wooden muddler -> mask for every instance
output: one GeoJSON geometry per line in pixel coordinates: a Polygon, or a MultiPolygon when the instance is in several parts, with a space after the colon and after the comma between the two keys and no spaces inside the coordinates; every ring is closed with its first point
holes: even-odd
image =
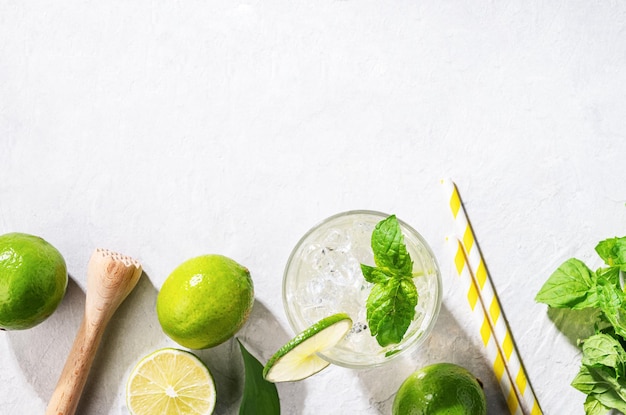
{"type": "Polygon", "coordinates": [[[142,272],[142,268],[139,262],[129,257],[99,248],[94,251],[88,264],[86,301],[84,315],[74,342],[46,411],[46,415],[74,415],[98,348],[106,327],[111,318],[119,306],[137,284],[142,272]]]}

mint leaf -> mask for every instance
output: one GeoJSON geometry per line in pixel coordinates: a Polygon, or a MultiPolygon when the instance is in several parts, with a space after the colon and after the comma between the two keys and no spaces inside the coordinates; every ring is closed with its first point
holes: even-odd
{"type": "Polygon", "coordinates": [[[250,353],[246,349],[240,341],[239,341],[244,363],[245,375],[243,396],[239,411],[239,415],[280,415],[280,404],[276,386],[263,378],[263,365],[250,353]]]}
{"type": "Polygon", "coordinates": [[[374,255],[374,260],[377,267],[382,269],[388,273],[404,275],[411,275],[413,267],[413,263],[407,250],[398,220],[394,214],[377,224],[372,234],[371,243],[374,255]]]}
{"type": "Polygon", "coordinates": [[[608,408],[612,408],[624,412],[626,411],[626,401],[625,397],[626,385],[625,381],[617,378],[610,370],[602,366],[597,367],[587,366],[583,366],[578,374],[572,382],[572,386],[584,393],[592,397],[604,406],[608,408]]]}
{"type": "Polygon", "coordinates": [[[626,309],[624,308],[625,304],[626,294],[620,288],[611,284],[597,285],[598,305],[607,321],[612,325],[616,333],[626,339],[626,309]]]}
{"type": "Polygon", "coordinates": [[[610,389],[610,386],[600,378],[594,375],[591,370],[588,366],[583,365],[574,379],[572,380],[571,385],[578,390],[588,395],[593,394],[600,394],[605,392],[610,389]]]}
{"type": "Polygon", "coordinates": [[[606,391],[606,392],[599,394],[593,394],[592,396],[601,404],[605,407],[608,408],[616,409],[622,413],[626,413],[626,402],[623,393],[619,393],[618,391],[623,390],[626,386],[623,382],[611,379],[614,384],[613,388],[606,391]]]}
{"type": "Polygon", "coordinates": [[[615,373],[618,375],[626,373],[626,354],[620,342],[608,334],[601,333],[592,336],[585,340],[582,347],[583,353],[582,364],[588,366],[595,366],[600,365],[615,369],[615,373]]]}
{"type": "Polygon", "coordinates": [[[595,277],[593,272],[580,260],[573,258],[566,261],[549,277],[535,297],[535,301],[547,304],[552,307],[578,309],[594,306],[593,301],[586,301],[593,291],[595,277]]]}
{"type": "Polygon", "coordinates": [[[369,266],[364,264],[360,264],[362,272],[366,281],[372,283],[380,283],[385,282],[392,277],[378,268],[369,266]]]}
{"type": "Polygon", "coordinates": [[[603,415],[607,414],[610,409],[597,400],[597,398],[593,395],[588,395],[584,403],[584,407],[586,415],[603,415]]]}
{"type": "Polygon", "coordinates": [[[415,316],[415,310],[418,300],[418,295],[416,287],[413,281],[413,262],[407,249],[399,222],[394,214],[378,223],[372,233],[371,244],[376,266],[361,264],[361,269],[366,281],[371,282],[373,286],[366,303],[367,319],[371,334],[376,337],[377,342],[382,346],[401,342],[411,322],[415,316]]]}
{"type": "Polygon", "coordinates": [[[620,286],[620,269],[617,267],[611,267],[607,268],[600,268],[596,270],[595,274],[597,283],[603,285],[607,284],[611,284],[619,288],[620,286]]]}
{"type": "Polygon", "coordinates": [[[384,347],[390,344],[399,343],[402,339],[415,315],[415,309],[418,299],[418,294],[413,281],[405,278],[390,278],[387,281],[374,285],[367,301],[367,316],[368,322],[372,335],[375,336],[379,344],[384,347]]]}
{"type": "Polygon", "coordinates": [[[599,316],[595,323],[596,333],[582,342],[582,368],[570,384],[588,396],[583,406],[587,415],[606,415],[612,408],[626,414],[626,352],[623,347],[626,342],[626,294],[620,281],[621,273],[626,272],[626,237],[606,239],[597,244],[596,251],[608,267],[600,268],[593,272],[581,260],[571,259],[562,264],[548,279],[536,296],[536,301],[545,303],[552,307],[558,307],[575,309],[590,308],[599,316]]]}
{"type": "Polygon", "coordinates": [[[622,271],[626,271],[626,237],[622,237],[620,238],[612,238],[599,242],[595,249],[598,254],[605,262],[608,266],[618,266],[622,271]]]}

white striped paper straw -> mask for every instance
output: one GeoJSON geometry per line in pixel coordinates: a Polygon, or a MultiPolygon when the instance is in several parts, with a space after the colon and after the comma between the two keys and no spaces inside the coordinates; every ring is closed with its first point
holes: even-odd
{"type": "Polygon", "coordinates": [[[492,340],[499,353],[491,353],[493,368],[495,374],[504,392],[511,414],[516,414],[519,409],[523,415],[538,415],[542,413],[534,392],[529,382],[510,331],[504,318],[500,304],[476,241],[457,189],[453,182],[449,180],[441,180],[446,190],[447,199],[456,224],[458,247],[455,257],[457,271],[460,276],[464,268],[459,266],[465,264],[473,283],[468,289],[468,302],[473,310],[479,301],[482,306],[480,319],[481,323],[480,334],[486,349],[492,340]]]}
{"type": "Polygon", "coordinates": [[[523,414],[517,393],[515,391],[514,383],[508,373],[505,372],[503,362],[505,361],[503,351],[499,346],[495,336],[493,335],[494,329],[490,323],[488,316],[489,310],[478,294],[478,284],[470,269],[462,246],[460,242],[457,238],[449,238],[448,244],[454,257],[455,269],[460,278],[460,285],[462,292],[467,293],[468,304],[476,323],[476,328],[480,335],[487,357],[492,364],[492,368],[501,388],[506,400],[509,411],[511,415],[519,415],[523,414]]]}

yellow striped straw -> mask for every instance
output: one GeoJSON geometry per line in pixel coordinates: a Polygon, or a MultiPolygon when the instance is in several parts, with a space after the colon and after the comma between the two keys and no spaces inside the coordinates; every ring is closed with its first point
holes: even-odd
{"type": "Polygon", "coordinates": [[[468,303],[480,326],[480,335],[484,346],[492,363],[494,372],[499,382],[507,402],[511,415],[542,415],[541,409],[526,374],[504,315],[472,230],[466,213],[461,201],[458,190],[451,180],[442,180],[456,226],[457,237],[454,252],[455,268],[461,279],[465,281],[468,303]]]}

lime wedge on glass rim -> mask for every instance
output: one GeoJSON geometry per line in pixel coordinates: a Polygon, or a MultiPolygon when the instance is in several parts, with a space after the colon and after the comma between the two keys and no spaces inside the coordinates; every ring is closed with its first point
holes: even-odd
{"type": "Polygon", "coordinates": [[[269,382],[277,382],[298,381],[317,373],[328,366],[330,362],[321,358],[316,354],[332,347],[342,340],[347,333],[352,327],[352,320],[346,313],[337,313],[320,320],[300,333],[283,346],[269,359],[264,368],[263,375],[269,382]]]}

